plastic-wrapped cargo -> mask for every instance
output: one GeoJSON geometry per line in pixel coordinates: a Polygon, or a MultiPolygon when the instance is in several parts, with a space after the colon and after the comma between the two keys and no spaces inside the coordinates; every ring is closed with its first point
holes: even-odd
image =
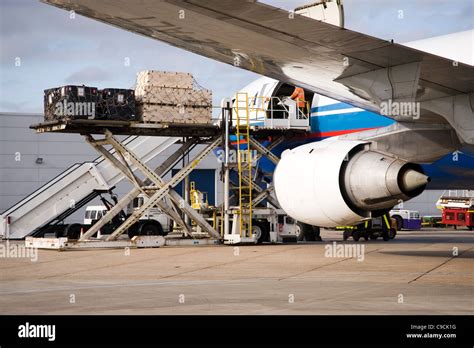
{"type": "Polygon", "coordinates": [[[175,88],[192,89],[194,85],[194,79],[192,75],[188,73],[178,72],[167,72],[163,71],[145,70],[147,71],[142,71],[137,74],[137,93],[140,86],[145,86],[166,87],[175,88]]]}
{"type": "Polygon", "coordinates": [[[188,89],[164,87],[146,86],[138,90],[136,96],[137,103],[147,104],[179,105],[212,107],[212,91],[205,89],[188,89]]]}
{"type": "Polygon", "coordinates": [[[46,121],[66,119],[94,119],[96,116],[98,97],[98,89],[95,87],[70,85],[44,90],[44,116],[46,121]]]}
{"type": "Polygon", "coordinates": [[[191,74],[185,73],[154,71],[149,71],[138,72],[135,94],[137,105],[137,113],[140,120],[147,123],[173,122],[178,123],[210,123],[212,116],[212,92],[198,85],[191,74]]]}
{"type": "Polygon", "coordinates": [[[152,123],[159,122],[193,123],[196,124],[205,124],[210,122],[212,115],[212,109],[207,107],[198,107],[179,105],[175,106],[152,104],[140,104],[137,108],[137,112],[139,115],[143,115],[143,121],[152,123]]]}
{"type": "Polygon", "coordinates": [[[99,91],[99,100],[97,110],[97,119],[116,120],[132,121],[136,120],[137,110],[136,112],[135,94],[134,90],[126,89],[107,88],[99,91]]]}

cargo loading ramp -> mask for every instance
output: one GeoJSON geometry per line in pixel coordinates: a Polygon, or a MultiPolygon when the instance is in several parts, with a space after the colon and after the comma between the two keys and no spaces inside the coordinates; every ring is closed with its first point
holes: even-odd
{"type": "MultiPolygon", "coordinates": [[[[125,177],[136,184],[133,176],[108,158],[104,162],[105,151],[103,156],[94,161],[74,166],[2,214],[0,222],[0,236],[4,238],[21,239],[27,236],[36,236],[35,231],[61,216],[67,216],[67,211],[71,209],[71,201],[74,207],[83,206],[103,192],[107,192],[125,177]]],[[[128,152],[138,159],[132,166],[133,171],[145,169],[147,181],[159,186],[168,186],[160,177],[144,166],[147,162],[173,144],[184,138],[196,140],[201,143],[214,139],[214,147],[218,145],[218,138],[224,138],[224,122],[217,120],[213,123],[194,124],[174,122],[149,122],[89,119],[59,119],[29,126],[38,133],[48,132],[55,133],[72,133],[84,135],[86,139],[97,151],[101,148],[96,145],[102,145],[90,137],[94,134],[106,135],[105,143],[115,142],[114,135],[130,135],[124,142],[114,144],[118,149],[121,144],[126,146],[124,154],[128,152]]],[[[304,136],[309,129],[268,128],[261,124],[249,122],[247,126],[253,139],[265,139],[270,136],[281,138],[291,138],[295,136],[304,136]]],[[[201,222],[191,209],[181,209],[212,236],[217,237],[213,228],[201,222]]],[[[108,217],[124,206],[125,201],[142,190],[139,185],[115,208],[108,217]]],[[[176,203],[179,197],[163,192],[167,198],[176,203]]],[[[229,118],[229,130],[234,133],[237,128],[229,118]]],[[[98,230],[100,223],[91,228],[90,232],[98,230]]],[[[91,234],[88,233],[80,239],[86,240],[91,234]]],[[[166,189],[172,189],[175,182],[166,189]]],[[[183,231],[188,230],[185,225],[183,231]]]]}
{"type": "MultiPolygon", "coordinates": [[[[96,134],[103,134],[107,130],[116,135],[131,135],[144,136],[167,137],[212,137],[220,135],[224,132],[220,120],[215,123],[203,124],[192,124],[168,122],[145,123],[134,121],[126,121],[83,119],[64,119],[62,120],[49,121],[29,126],[38,133],[50,132],[55,133],[96,134]]],[[[282,128],[278,128],[266,127],[262,124],[250,124],[250,131],[253,138],[258,139],[262,139],[271,136],[281,136],[290,137],[307,134],[308,129],[282,128]]],[[[235,127],[231,126],[230,131],[235,133],[235,127]]]]}
{"type": "MultiPolygon", "coordinates": [[[[207,140],[208,145],[195,156],[192,161],[177,172],[170,180],[166,181],[160,176],[163,172],[162,168],[168,167],[168,162],[174,162],[174,157],[179,156],[180,150],[171,155],[162,165],[155,170],[150,168],[132,151],[119,142],[111,132],[106,130],[102,139],[95,139],[91,136],[87,135],[87,142],[106,158],[134,185],[134,189],[127,194],[85,233],[80,237],[79,242],[87,241],[91,237],[102,227],[115,216],[134,198],[141,192],[148,196],[147,201],[124,221],[107,237],[106,241],[115,241],[120,236],[128,231],[150,207],[157,205],[172,217],[163,205],[163,199],[169,199],[176,209],[175,220],[183,230],[187,230],[187,234],[191,236],[189,227],[180,217],[178,209],[192,219],[195,224],[212,237],[220,240],[220,234],[176,192],[173,188],[179,184],[185,177],[189,175],[198,164],[217,147],[221,144],[221,137],[217,136],[207,140]],[[134,164],[147,180],[142,180],[135,176],[129,169],[130,162],[134,164]],[[110,145],[120,156],[113,156],[103,145],[110,145]]],[[[185,147],[195,142],[197,139],[189,139],[181,147],[185,147]]],[[[204,143],[204,138],[198,141],[204,143]]]]}
{"type": "Polygon", "coordinates": [[[88,119],[64,119],[60,120],[48,121],[38,124],[31,125],[30,128],[36,130],[37,133],[51,132],[62,133],[93,134],[103,134],[107,130],[111,132],[115,135],[129,135],[175,137],[191,136],[206,137],[216,136],[220,134],[220,129],[218,125],[210,124],[192,124],[167,122],[153,123],[144,123],[133,121],[103,120],[88,119]]]}
{"type": "MultiPolygon", "coordinates": [[[[93,161],[74,165],[1,214],[0,225],[0,237],[7,239],[22,239],[31,235],[35,235],[35,232],[69,210],[74,209],[81,205],[87,204],[87,197],[94,199],[97,193],[107,192],[124,179],[125,175],[111,163],[102,156],[93,161]]],[[[132,151],[143,163],[147,163],[180,139],[176,137],[166,138],[161,137],[131,136],[123,141],[123,145],[132,151]]],[[[138,167],[132,165],[131,170],[135,171],[138,167]]]]}

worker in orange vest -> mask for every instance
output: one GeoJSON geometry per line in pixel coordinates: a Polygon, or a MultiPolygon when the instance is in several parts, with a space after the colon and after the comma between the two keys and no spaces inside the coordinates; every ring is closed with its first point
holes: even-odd
{"type": "Polygon", "coordinates": [[[296,86],[294,90],[294,91],[290,97],[291,99],[296,100],[297,105],[299,110],[305,115],[306,115],[306,106],[305,93],[303,89],[304,88],[298,87],[296,86]]]}

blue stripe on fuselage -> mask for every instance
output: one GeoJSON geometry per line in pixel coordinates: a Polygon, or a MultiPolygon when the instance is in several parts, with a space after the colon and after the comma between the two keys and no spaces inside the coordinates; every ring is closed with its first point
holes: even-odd
{"type": "Polygon", "coordinates": [[[368,111],[363,110],[361,111],[319,116],[315,115],[312,111],[311,120],[311,132],[329,132],[345,130],[350,131],[365,128],[375,128],[388,126],[394,123],[395,121],[387,117],[368,111]]]}
{"type": "MultiPolygon", "coordinates": [[[[396,122],[392,119],[366,110],[355,111],[351,111],[320,116],[315,114],[316,112],[331,111],[329,110],[337,111],[347,109],[354,109],[352,105],[344,103],[336,103],[334,104],[318,107],[313,107],[311,110],[311,117],[310,122],[311,128],[311,132],[316,133],[322,133],[338,131],[347,131],[348,133],[354,130],[371,128],[386,127],[396,122]]],[[[264,122],[252,122],[253,125],[263,126],[264,122]]]]}

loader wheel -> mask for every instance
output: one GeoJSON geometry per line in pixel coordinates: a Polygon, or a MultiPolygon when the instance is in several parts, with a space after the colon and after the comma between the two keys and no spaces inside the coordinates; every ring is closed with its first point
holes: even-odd
{"type": "Polygon", "coordinates": [[[139,235],[138,234],[137,231],[133,229],[129,229],[127,232],[128,237],[131,239],[135,236],[139,235]]]}
{"type": "MultiPolygon", "coordinates": [[[[56,238],[67,237],[65,230],[67,226],[65,227],[62,225],[58,226],[57,225],[54,233],[56,238]]],[[[44,236],[45,235],[41,236],[44,237],[44,236]]]]}
{"type": "Polygon", "coordinates": [[[252,234],[256,236],[257,242],[257,244],[260,244],[266,241],[269,241],[269,232],[264,223],[257,221],[253,221],[252,224],[252,234]]]}
{"type": "Polygon", "coordinates": [[[297,236],[298,234],[297,240],[300,241],[306,240],[307,241],[315,241],[316,239],[312,226],[298,221],[297,226],[297,236]]]}
{"type": "Polygon", "coordinates": [[[160,223],[158,222],[145,222],[140,226],[139,231],[139,235],[142,236],[150,236],[163,235],[163,229],[160,223]]]}
{"type": "Polygon", "coordinates": [[[360,237],[360,233],[357,231],[355,229],[352,233],[353,240],[357,242],[358,240],[359,242],[360,237]]]}
{"type": "Polygon", "coordinates": [[[320,227],[314,226],[300,222],[298,222],[297,225],[297,240],[300,241],[306,240],[307,241],[322,241],[321,237],[320,236],[320,227]]]}
{"type": "Polygon", "coordinates": [[[369,240],[369,235],[368,234],[364,234],[364,238],[366,242],[367,241],[369,240]]]}
{"type": "Polygon", "coordinates": [[[384,241],[389,241],[390,239],[389,233],[388,231],[384,231],[382,234],[382,237],[384,241]]]}
{"type": "Polygon", "coordinates": [[[312,226],[312,228],[315,240],[318,241],[322,241],[322,239],[320,235],[320,227],[316,226],[312,226]]]}
{"type": "Polygon", "coordinates": [[[69,239],[73,239],[75,240],[79,239],[82,227],[82,225],[80,224],[71,224],[66,227],[64,231],[64,235],[69,239]]]}
{"type": "Polygon", "coordinates": [[[370,239],[373,240],[377,240],[378,236],[377,234],[370,234],[370,239]]]}
{"type": "Polygon", "coordinates": [[[352,232],[351,230],[344,230],[343,235],[343,240],[345,241],[351,236],[352,232]]]}

